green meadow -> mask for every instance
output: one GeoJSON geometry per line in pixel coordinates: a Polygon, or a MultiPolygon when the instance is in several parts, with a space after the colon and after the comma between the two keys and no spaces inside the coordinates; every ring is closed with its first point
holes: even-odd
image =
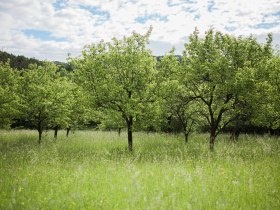
{"type": "Polygon", "coordinates": [[[65,131],[60,131],[57,143],[53,141],[53,132],[44,132],[42,145],[37,142],[37,132],[27,130],[7,131],[1,130],[0,138],[0,209],[270,209],[280,209],[280,139],[275,137],[263,136],[241,135],[238,142],[230,142],[228,135],[220,135],[217,139],[214,152],[209,151],[209,136],[204,134],[191,134],[189,143],[185,145],[183,136],[179,136],[155,133],[150,134],[138,132],[134,132],[134,152],[127,151],[126,132],[120,135],[116,132],[88,131],[77,131],[66,138],[65,131]]]}

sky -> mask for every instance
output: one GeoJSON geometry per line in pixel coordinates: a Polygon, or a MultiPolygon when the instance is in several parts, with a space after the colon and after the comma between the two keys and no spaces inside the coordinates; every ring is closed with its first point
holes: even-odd
{"type": "Polygon", "coordinates": [[[130,35],[134,32],[144,34],[151,25],[153,29],[150,39],[149,47],[155,55],[163,55],[175,47],[177,54],[181,54],[190,34],[197,28],[202,36],[210,27],[227,34],[247,36],[251,34],[257,38],[260,42],[264,42],[268,33],[273,33],[274,40],[273,44],[276,49],[280,49],[280,0],[0,0],[0,50],[19,55],[36,58],[41,60],[64,61],[70,56],[74,57],[80,55],[85,46],[102,40],[109,41],[114,37],[119,38],[130,35]]]}

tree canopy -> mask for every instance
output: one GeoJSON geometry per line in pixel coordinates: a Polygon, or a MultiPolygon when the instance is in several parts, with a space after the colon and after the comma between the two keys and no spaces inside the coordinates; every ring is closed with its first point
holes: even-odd
{"type": "Polygon", "coordinates": [[[253,36],[245,37],[237,37],[219,32],[211,29],[201,35],[197,29],[189,36],[189,40],[186,44],[182,56],[174,55],[175,48],[164,56],[155,57],[147,47],[151,33],[151,27],[144,36],[135,32],[130,36],[119,39],[114,38],[109,42],[102,41],[85,47],[81,56],[69,59],[69,64],[45,62],[24,58],[22,65],[18,65],[21,58],[2,52],[0,58],[8,61],[0,62],[0,127],[9,126],[15,121],[24,121],[31,127],[38,130],[40,144],[43,130],[55,129],[55,140],[59,129],[81,128],[88,125],[94,125],[100,129],[118,129],[127,128],[128,142],[128,149],[132,152],[133,144],[133,130],[183,132],[185,137],[185,142],[188,142],[190,132],[195,128],[197,132],[208,131],[210,135],[209,145],[210,149],[214,148],[216,137],[227,128],[231,130],[233,140],[237,139],[239,132],[251,126],[273,131],[280,129],[280,71],[280,60],[279,55],[272,47],[272,35],[268,34],[266,43],[261,44],[253,36]]]}
{"type": "Polygon", "coordinates": [[[15,72],[10,66],[10,64],[8,60],[6,63],[0,62],[0,127],[3,127],[8,126],[11,124],[13,120],[19,112],[18,110],[19,108],[19,96],[18,92],[19,88],[18,89],[19,81],[19,76],[18,72],[15,72]]]}
{"type": "Polygon", "coordinates": [[[189,38],[189,43],[185,44],[185,50],[183,58],[185,69],[188,75],[186,81],[187,87],[190,91],[192,96],[197,100],[200,115],[203,116],[208,124],[210,133],[210,148],[213,149],[216,136],[230,123],[234,122],[247,107],[247,103],[256,95],[247,93],[255,90],[254,84],[258,79],[257,74],[259,70],[266,62],[271,55],[270,45],[273,37],[269,36],[266,45],[261,45],[252,37],[245,38],[241,37],[237,38],[229,35],[220,33],[211,29],[205,33],[205,37],[200,38],[198,30],[195,30],[189,38]]]}
{"type": "Polygon", "coordinates": [[[150,33],[148,30],[148,33],[143,36],[136,33],[129,37],[125,37],[120,40],[114,38],[111,42],[101,42],[87,47],[83,52],[82,57],[73,61],[76,72],[79,78],[80,84],[89,92],[92,97],[92,107],[96,109],[109,110],[112,114],[121,115],[123,121],[119,124],[126,123],[128,131],[128,147],[131,152],[132,148],[132,134],[134,122],[142,116],[147,108],[146,104],[151,103],[154,97],[154,79],[157,73],[155,68],[156,62],[150,51],[146,47],[150,33]]]}

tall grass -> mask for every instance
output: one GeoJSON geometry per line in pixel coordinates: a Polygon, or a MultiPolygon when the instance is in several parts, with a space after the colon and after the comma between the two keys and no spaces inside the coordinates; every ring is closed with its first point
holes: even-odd
{"type": "Polygon", "coordinates": [[[208,135],[192,135],[188,144],[184,143],[183,136],[138,133],[134,133],[134,150],[131,154],[127,150],[127,145],[125,132],[120,136],[115,132],[89,131],[78,131],[66,138],[65,133],[60,132],[58,142],[54,143],[51,132],[44,134],[42,145],[38,145],[36,131],[0,131],[0,209],[280,209],[280,139],[263,136],[254,136],[242,135],[237,143],[228,142],[228,136],[223,135],[218,138],[214,153],[208,150],[208,135]]]}

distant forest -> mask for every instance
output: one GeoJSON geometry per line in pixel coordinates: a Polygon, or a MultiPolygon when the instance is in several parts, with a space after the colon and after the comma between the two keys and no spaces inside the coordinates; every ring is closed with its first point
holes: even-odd
{"type": "MultiPolygon", "coordinates": [[[[14,69],[21,70],[27,69],[30,64],[32,64],[43,65],[43,61],[39,60],[35,58],[28,58],[22,55],[14,55],[10,53],[4,51],[0,51],[0,62],[6,63],[9,59],[10,67],[14,69]]],[[[58,61],[54,61],[55,64],[64,68],[69,71],[73,71],[73,67],[67,63],[58,61]]]]}

